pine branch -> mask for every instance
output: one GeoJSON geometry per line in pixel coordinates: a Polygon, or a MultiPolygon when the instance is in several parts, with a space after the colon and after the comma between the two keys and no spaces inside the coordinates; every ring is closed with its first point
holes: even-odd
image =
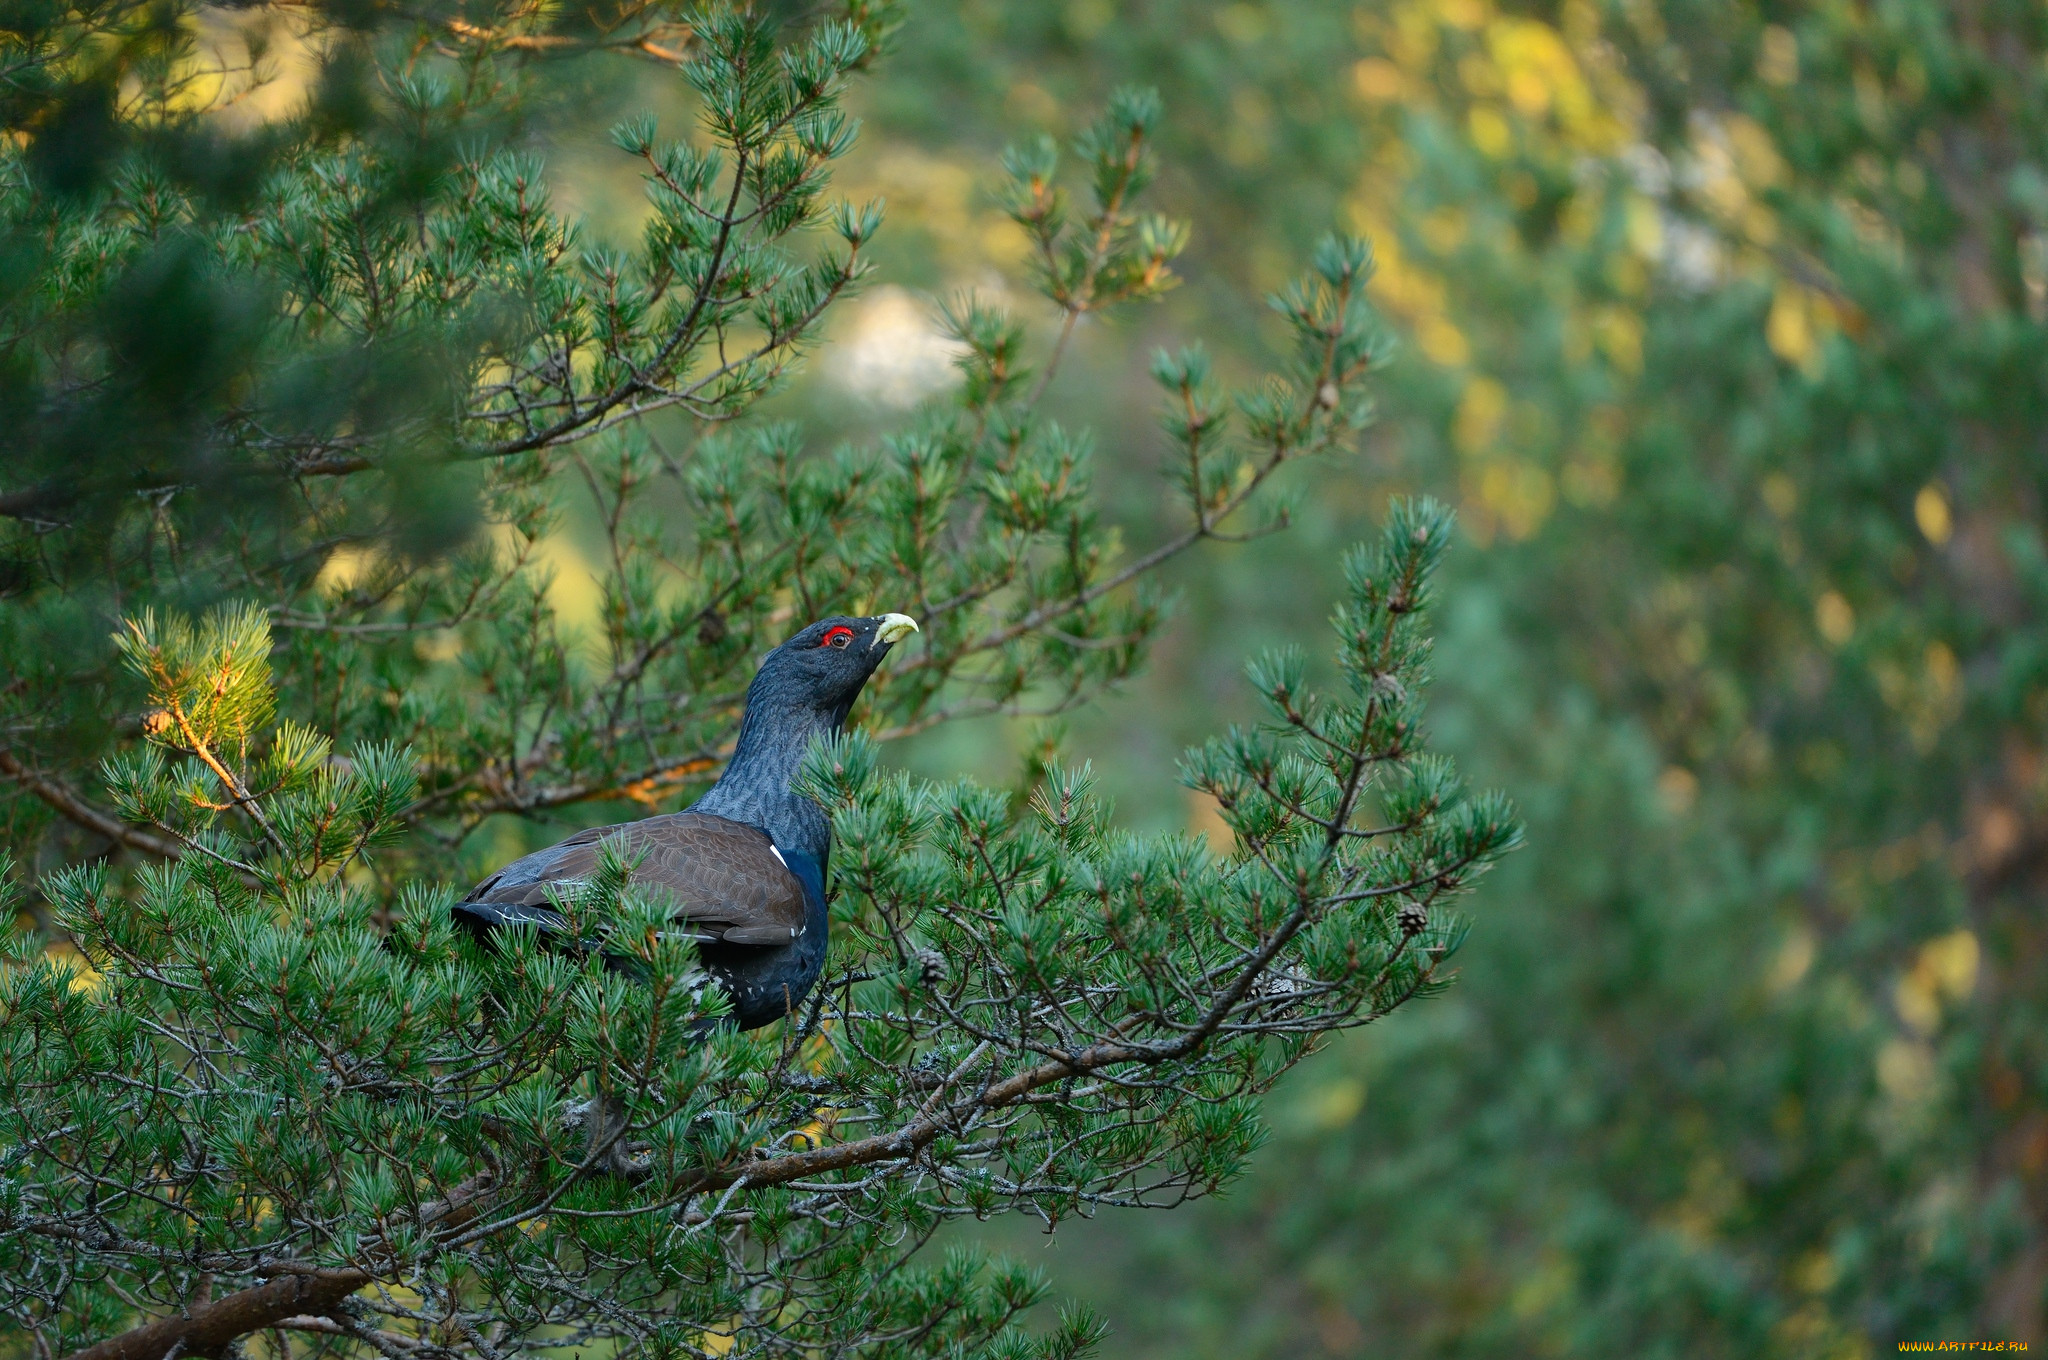
{"type": "Polygon", "coordinates": [[[147,830],[131,826],[86,801],[58,779],[30,770],[9,750],[0,747],[0,774],[12,779],[73,823],[111,841],[161,859],[177,860],[185,853],[183,846],[147,830]]]}
{"type": "Polygon", "coordinates": [[[73,1353],[66,1360],[157,1360],[181,1354],[220,1360],[240,1338],[303,1314],[324,1314],[373,1280],[366,1271],[352,1270],[279,1273],[267,1282],[188,1308],[184,1313],[168,1315],[73,1353]]]}
{"type": "MultiPolygon", "coordinates": [[[[271,1277],[263,1283],[188,1306],[179,1313],[158,1318],[73,1353],[66,1360],[157,1360],[168,1355],[187,1354],[220,1360],[240,1338],[305,1314],[320,1318],[335,1312],[344,1300],[381,1278],[375,1269],[356,1267],[330,1268],[271,1261],[254,1272],[271,1277]]],[[[445,1199],[425,1206],[419,1217],[420,1226],[447,1232],[459,1229],[475,1215],[478,1203],[490,1192],[491,1179],[484,1175],[453,1189],[445,1199]]],[[[374,1237],[364,1244],[364,1254],[375,1258],[384,1245],[374,1237]]]]}

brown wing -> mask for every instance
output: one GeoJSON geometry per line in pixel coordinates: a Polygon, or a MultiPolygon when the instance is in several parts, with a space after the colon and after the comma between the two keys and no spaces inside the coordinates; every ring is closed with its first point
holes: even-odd
{"type": "Polygon", "coordinates": [[[778,855],[768,835],[756,828],[710,815],[685,812],[586,830],[512,863],[477,886],[463,903],[492,907],[507,920],[533,919],[523,908],[546,910],[551,888],[559,892],[594,874],[604,845],[614,845],[632,863],[632,882],[669,893],[677,904],[678,913],[706,938],[738,944],[785,944],[804,930],[806,916],[803,884],[778,855]]]}

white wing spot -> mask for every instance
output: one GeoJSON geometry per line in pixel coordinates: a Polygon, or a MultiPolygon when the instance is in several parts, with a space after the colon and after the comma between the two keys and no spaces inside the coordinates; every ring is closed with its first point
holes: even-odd
{"type": "Polygon", "coordinates": [[[778,848],[771,841],[771,853],[773,853],[779,862],[783,863],[785,868],[788,867],[787,862],[782,855],[778,848]]]}

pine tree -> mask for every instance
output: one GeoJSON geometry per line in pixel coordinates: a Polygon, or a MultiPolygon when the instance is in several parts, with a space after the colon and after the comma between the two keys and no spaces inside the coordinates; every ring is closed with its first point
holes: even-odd
{"type": "MultiPolygon", "coordinates": [[[[1231,1180],[1259,1139],[1258,1097],[1323,1038],[1440,989],[1464,928],[1450,904],[1519,834],[1501,798],[1467,795],[1420,734],[1430,584],[1451,517],[1427,500],[1394,505],[1380,543],[1349,558],[1336,626],[1340,692],[1316,694],[1293,652],[1253,668],[1273,718],[1190,753],[1182,776],[1221,807],[1235,849],[1117,831],[1085,765],[1043,764],[1027,797],[884,772],[881,742],[970,714],[1064,712],[1132,673],[1162,615],[1149,576],[1193,546],[1284,524],[1259,506],[1289,463],[1347,449],[1371,413],[1361,382],[1384,350],[1361,296],[1372,265],[1363,243],[1332,238],[1275,305],[1297,342],[1290,369],[1253,392],[1223,392],[1198,348],[1156,361],[1184,528],[1128,556],[1091,505],[1089,442],[1045,415],[1044,388],[1080,319],[1165,289],[1186,228],[1140,213],[1158,104],[1124,92],[1075,148],[1089,181],[1075,204],[1048,143],[1009,156],[1007,200],[1062,324],[1035,374],[1022,325],[971,301],[948,312],[966,381],[878,444],[827,451],[755,414],[862,276],[880,210],[829,203],[826,174],[854,136],[838,100],[890,17],[856,5],[845,19],[778,31],[754,11],[635,12],[592,35],[577,16],[398,17],[329,50],[329,77],[369,69],[352,122],[311,113],[235,150],[254,180],[226,193],[180,160],[208,134],[176,10],[158,59],[120,72],[156,97],[110,108],[129,139],[82,169],[27,118],[0,163],[0,221],[31,282],[4,299],[23,460],[9,470],[6,731],[14,889],[68,948],[14,931],[0,982],[0,1301],[23,1354],[113,1357],[298,1350],[486,1357],[591,1344],[640,1353],[1079,1354],[1100,1334],[1084,1313],[1035,1334],[1018,1325],[1043,1283],[971,1252],[916,1259],[944,1221],[1021,1210],[1053,1223],[1114,1204],[1173,1204],[1231,1180]],[[828,976],[803,1014],[755,1035],[718,1028],[722,997],[615,858],[564,905],[578,950],[518,935],[482,951],[450,929],[450,885],[487,823],[685,803],[727,752],[750,661],[796,618],[870,606],[914,609],[924,643],[871,684],[865,730],[813,752],[806,785],[835,818],[835,940],[828,976]],[[636,249],[599,250],[549,204],[543,167],[508,141],[534,51],[618,45],[674,64],[697,101],[693,136],[630,120],[614,142],[644,167],[650,209],[636,249]],[[544,545],[573,506],[606,544],[595,645],[579,650],[550,596],[544,545]]],[[[70,12],[18,56],[61,88],[78,53],[139,18],[126,10],[70,12]]]]}
{"type": "Polygon", "coordinates": [[[493,1354],[601,1342],[665,1353],[803,1346],[876,1354],[1080,1353],[1100,1332],[1081,1314],[1030,1342],[1012,1324],[1043,1290],[1022,1273],[957,1253],[933,1268],[906,1259],[947,1218],[1025,1209],[1050,1222],[1108,1205],[1171,1204],[1231,1180],[1259,1139],[1256,1098],[1323,1037],[1439,989],[1463,928],[1445,907],[1517,834],[1499,797],[1463,798],[1447,764],[1416,744],[1428,585],[1450,518],[1425,502],[1396,506],[1379,549],[1352,557],[1338,658],[1349,692],[1323,697],[1304,688],[1299,656],[1270,657],[1253,676],[1275,719],[1190,755],[1187,780],[1218,798],[1238,848],[1219,861],[1196,839],[1116,833],[1083,768],[1050,767],[1026,810],[970,782],[939,787],[880,772],[874,738],[859,733],[813,752],[806,785],[833,812],[840,851],[834,969],[803,1016],[758,1036],[705,1027],[724,1001],[615,854],[564,906],[572,936],[601,946],[563,954],[524,931],[496,950],[456,938],[444,888],[407,884],[383,923],[365,860],[396,836],[418,790],[409,751],[375,744],[336,759],[327,740],[289,720],[273,725],[267,619],[248,607],[189,624],[134,620],[121,650],[152,691],[148,744],[111,762],[105,777],[120,814],[182,847],[124,883],[103,864],[76,865],[41,881],[79,964],[16,932],[0,1001],[7,1167],[0,1249],[9,1314],[43,1349],[99,1356],[223,1352],[251,1333],[310,1333],[351,1350],[493,1354]],[[618,1175],[607,1156],[623,1138],[632,1171],[618,1175]]]}

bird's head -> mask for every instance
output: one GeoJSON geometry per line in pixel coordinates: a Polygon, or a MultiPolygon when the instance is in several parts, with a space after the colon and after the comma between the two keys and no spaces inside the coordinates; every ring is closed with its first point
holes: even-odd
{"type": "Polygon", "coordinates": [[[893,613],[864,617],[834,616],[810,624],[768,654],[749,692],[749,708],[771,696],[782,705],[810,707],[830,714],[835,724],[842,721],[869,678],[895,643],[919,628],[907,614],[893,613]]]}

